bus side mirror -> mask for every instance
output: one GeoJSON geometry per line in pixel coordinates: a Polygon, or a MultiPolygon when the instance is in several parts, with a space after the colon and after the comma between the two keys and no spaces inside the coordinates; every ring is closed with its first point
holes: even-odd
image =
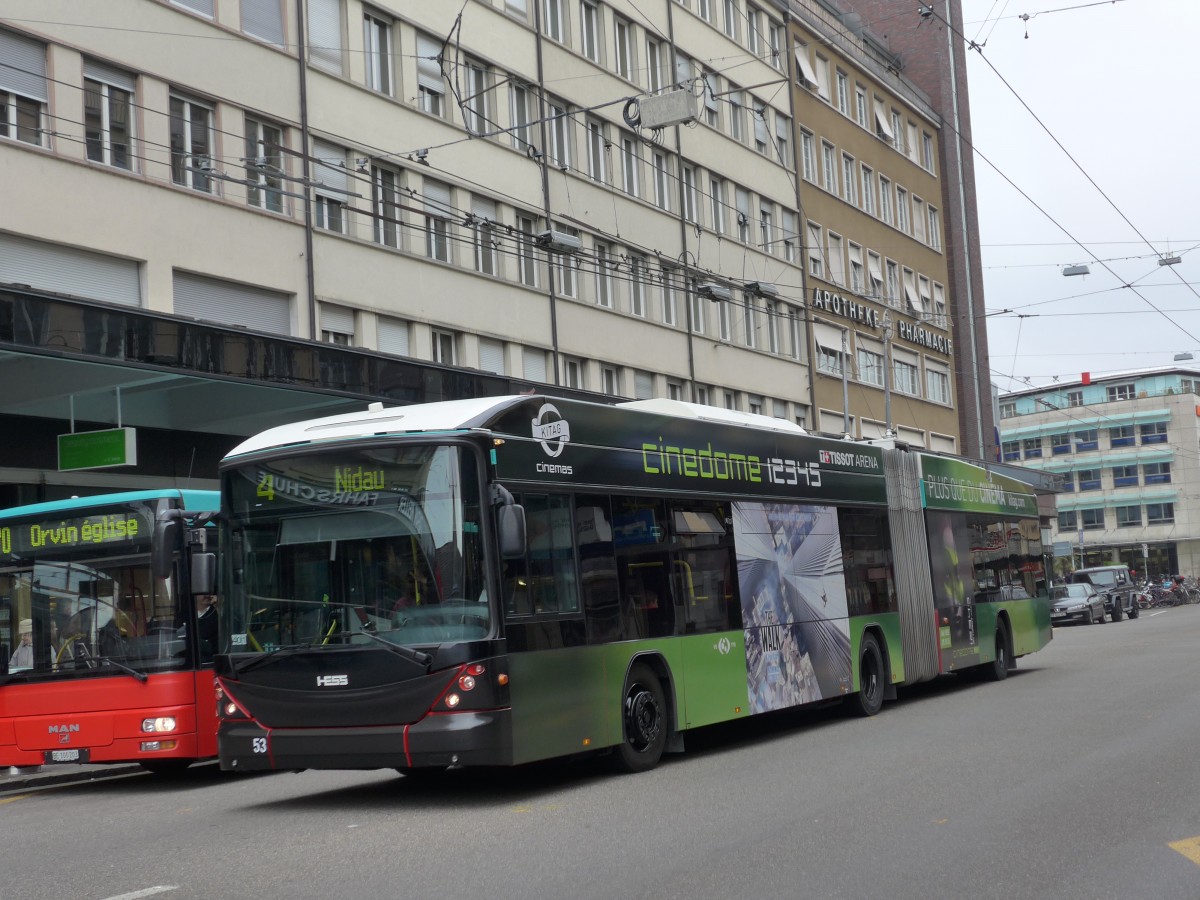
{"type": "Polygon", "coordinates": [[[151,567],[154,577],[160,579],[168,579],[172,573],[174,560],[174,553],[178,539],[180,524],[176,518],[160,518],[155,522],[151,554],[151,567]]]}
{"type": "Polygon", "coordinates": [[[216,593],[216,554],[211,552],[194,552],[190,558],[190,590],[193,595],[207,595],[216,593]]]}
{"type": "Polygon", "coordinates": [[[497,508],[497,520],[500,550],[501,558],[506,559],[522,558],[526,553],[526,520],[524,507],[511,503],[497,508]]]}

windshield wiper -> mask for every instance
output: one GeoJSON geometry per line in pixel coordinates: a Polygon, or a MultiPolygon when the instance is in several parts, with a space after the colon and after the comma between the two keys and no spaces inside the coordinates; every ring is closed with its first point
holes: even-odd
{"type": "Polygon", "coordinates": [[[431,666],[433,660],[432,656],[421,651],[402,645],[396,644],[387,640],[370,630],[365,630],[346,634],[362,634],[379,643],[398,655],[424,666],[427,672],[431,666]]]}
{"type": "Polygon", "coordinates": [[[140,682],[145,683],[148,679],[148,675],[141,671],[133,668],[111,657],[105,657],[96,657],[97,660],[107,663],[132,676],[140,682]]]}
{"type": "Polygon", "coordinates": [[[313,643],[281,646],[265,652],[239,666],[235,663],[233,654],[228,655],[231,673],[235,678],[247,671],[254,669],[281,654],[290,654],[313,649],[323,645],[313,643]]]}

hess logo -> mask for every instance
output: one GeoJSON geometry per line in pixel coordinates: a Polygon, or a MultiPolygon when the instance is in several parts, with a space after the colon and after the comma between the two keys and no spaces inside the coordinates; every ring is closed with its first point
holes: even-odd
{"type": "Polygon", "coordinates": [[[348,675],[342,674],[332,675],[316,676],[316,683],[318,687],[348,686],[348,675]]]}

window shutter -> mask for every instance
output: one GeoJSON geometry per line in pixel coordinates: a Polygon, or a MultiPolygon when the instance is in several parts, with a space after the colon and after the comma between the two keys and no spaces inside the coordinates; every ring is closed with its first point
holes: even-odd
{"type": "Polygon", "coordinates": [[[449,185],[426,178],[422,187],[425,211],[430,215],[445,218],[449,218],[454,214],[451,205],[451,189],[449,185]]]}
{"type": "Polygon", "coordinates": [[[651,399],[653,396],[653,376],[650,372],[636,371],[634,377],[635,399],[651,399]]]}
{"type": "Polygon", "coordinates": [[[308,42],[309,57],[312,63],[337,74],[343,73],[342,23],[341,0],[308,0],[308,21],[309,27],[308,42]]]}
{"type": "Polygon", "coordinates": [[[422,86],[440,93],[445,91],[440,63],[437,57],[440,53],[441,45],[432,39],[423,35],[417,35],[418,73],[418,83],[422,86]]]}
{"type": "Polygon", "coordinates": [[[95,60],[85,59],[84,64],[84,77],[133,93],[136,88],[136,76],[130,73],[112,67],[104,63],[95,60]]]}
{"type": "Polygon", "coordinates": [[[175,313],[222,324],[240,326],[277,335],[291,335],[291,298],[288,294],[175,270],[173,277],[174,307],[175,313]]]}
{"type": "Polygon", "coordinates": [[[27,284],[32,287],[133,306],[141,306],[139,267],[137,261],[119,258],[13,235],[0,233],[0,283],[27,284]]]}
{"type": "Polygon", "coordinates": [[[354,323],[354,311],[348,308],[334,305],[322,304],[320,310],[320,321],[322,330],[343,334],[351,335],[355,334],[354,323]]]}
{"type": "Polygon", "coordinates": [[[343,148],[317,140],[313,144],[313,155],[315,159],[315,176],[322,186],[341,193],[346,193],[348,184],[345,164],[346,152],[343,148]]]}
{"type": "Polygon", "coordinates": [[[503,375],[505,370],[504,361],[504,346],[502,342],[491,339],[479,339],[479,368],[484,371],[503,375]]]}
{"type": "Polygon", "coordinates": [[[535,348],[525,348],[523,355],[523,375],[525,379],[534,382],[543,383],[547,382],[546,352],[535,348]]]}
{"type": "Polygon", "coordinates": [[[175,4],[192,10],[211,19],[214,18],[214,0],[170,0],[175,4]]]}
{"type": "Polygon", "coordinates": [[[46,78],[46,48],[42,43],[11,32],[0,30],[0,84],[1,88],[44,103],[48,97],[46,78]]]}
{"type": "Polygon", "coordinates": [[[279,47],[284,47],[284,32],[282,8],[279,0],[241,0],[241,25],[243,32],[279,47]]]}
{"type": "Polygon", "coordinates": [[[378,322],[378,342],[380,351],[386,353],[402,356],[410,356],[410,326],[407,321],[391,318],[380,318],[378,322]]]}

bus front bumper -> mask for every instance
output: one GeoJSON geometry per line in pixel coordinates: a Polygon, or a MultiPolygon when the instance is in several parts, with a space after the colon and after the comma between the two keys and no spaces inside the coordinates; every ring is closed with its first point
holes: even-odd
{"type": "Polygon", "coordinates": [[[406,725],[363,727],[269,729],[248,720],[222,720],[218,732],[218,748],[221,770],[241,772],[317,769],[361,769],[512,765],[511,709],[435,714],[406,725]]]}

